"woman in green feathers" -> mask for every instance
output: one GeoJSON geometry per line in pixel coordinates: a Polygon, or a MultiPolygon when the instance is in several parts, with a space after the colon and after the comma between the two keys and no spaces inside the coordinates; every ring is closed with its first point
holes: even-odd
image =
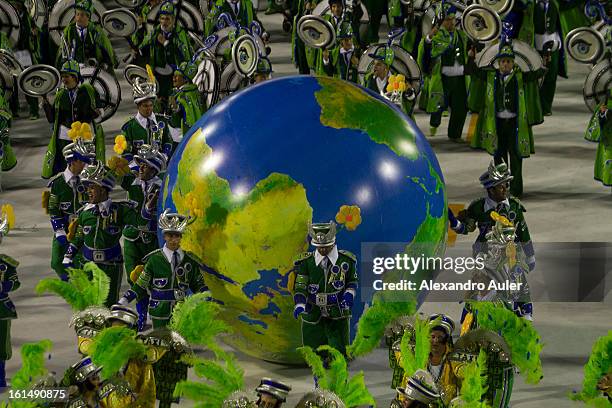
{"type": "Polygon", "coordinates": [[[534,141],[531,127],[543,121],[538,88],[538,80],[544,75],[545,70],[523,72],[514,62],[514,51],[510,44],[502,42],[499,47],[499,51],[492,63],[493,67],[479,68],[475,62],[475,48],[469,51],[468,69],[474,81],[481,81],[482,86],[472,87],[485,94],[471,95],[470,100],[479,102],[469,107],[479,113],[475,133],[470,145],[474,148],[483,149],[493,156],[496,164],[507,163],[514,177],[510,185],[510,193],[516,197],[521,197],[523,192],[522,160],[534,152],[534,141]]]}
{"type": "Polygon", "coordinates": [[[612,186],[612,113],[609,112],[612,107],[612,89],[610,89],[606,101],[600,105],[590,120],[585,133],[585,139],[593,142],[597,142],[598,146],[594,168],[594,178],[606,186],[612,186]]]}
{"type": "Polygon", "coordinates": [[[60,72],[63,86],[55,95],[53,105],[43,96],[43,107],[48,122],[53,124],[53,132],[44,157],[42,172],[42,178],[47,179],[63,171],[67,164],[62,153],[63,148],[72,142],[69,133],[73,122],[88,123],[95,138],[96,158],[104,163],[105,157],[104,132],[100,124],[95,123],[95,119],[99,116],[97,109],[99,97],[93,86],[88,83],[83,83],[78,62],[74,60],[68,60],[63,64],[60,72]]]}

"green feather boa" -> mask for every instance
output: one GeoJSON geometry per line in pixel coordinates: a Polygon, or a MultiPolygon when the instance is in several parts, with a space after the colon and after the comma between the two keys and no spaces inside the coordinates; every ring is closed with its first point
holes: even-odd
{"type": "Polygon", "coordinates": [[[93,363],[97,366],[102,367],[101,378],[109,378],[118,373],[124,365],[126,365],[130,359],[137,358],[143,358],[146,353],[146,346],[136,339],[136,331],[123,327],[117,326],[104,329],[94,337],[94,340],[90,354],[93,363]]]}
{"type": "Polygon", "coordinates": [[[327,353],[330,357],[329,368],[325,370],[322,358],[312,348],[305,346],[297,349],[303,356],[305,360],[318,380],[319,387],[334,393],[343,401],[348,408],[365,405],[376,406],[376,402],[374,398],[368,390],[365,384],[364,374],[362,370],[356,375],[350,378],[345,357],[337,350],[329,346],[321,346],[316,351],[320,353],[327,353]]]}
{"type": "Polygon", "coordinates": [[[396,302],[389,300],[385,300],[383,292],[377,292],[374,296],[372,304],[362,315],[358,322],[357,332],[354,341],[347,348],[347,355],[352,358],[363,356],[368,354],[379,345],[381,339],[384,333],[386,326],[398,318],[405,315],[413,315],[416,311],[416,301],[413,299],[406,302],[396,302]]]}
{"type": "Polygon", "coordinates": [[[589,405],[596,407],[612,407],[612,403],[610,403],[606,397],[601,396],[601,392],[597,388],[597,384],[602,377],[612,371],[612,330],[610,330],[607,335],[599,338],[593,346],[591,354],[587,363],[584,367],[584,378],[581,391],[575,394],[571,395],[571,399],[584,401],[589,405]]]}
{"type": "Polygon", "coordinates": [[[52,292],[63,298],[70,305],[74,311],[81,311],[90,306],[104,305],[110,289],[110,280],[108,276],[92,262],[85,264],[83,269],[68,268],[69,282],[64,282],[57,278],[46,278],[41,280],[36,287],[35,291],[39,295],[45,292],[52,292]]]}
{"type": "Polygon", "coordinates": [[[177,303],[172,313],[172,317],[170,323],[169,328],[179,333],[188,343],[200,345],[206,347],[218,355],[222,350],[215,339],[217,335],[230,332],[230,327],[218,317],[221,309],[221,306],[214,302],[207,300],[207,295],[202,293],[187,297],[184,301],[177,303]]]}
{"type": "Polygon", "coordinates": [[[540,356],[543,346],[539,335],[531,321],[519,317],[512,311],[504,307],[491,302],[486,302],[469,302],[470,306],[477,314],[477,318],[478,326],[487,329],[491,330],[501,335],[510,347],[512,355],[512,363],[519,368],[527,383],[536,384],[543,378],[542,366],[540,356]]]}

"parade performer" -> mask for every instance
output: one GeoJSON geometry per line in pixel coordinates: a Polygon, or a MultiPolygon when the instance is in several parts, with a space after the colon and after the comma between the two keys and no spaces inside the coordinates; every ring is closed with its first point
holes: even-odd
{"type": "Polygon", "coordinates": [[[281,408],[284,402],[286,402],[287,397],[292,388],[288,385],[280,381],[269,378],[262,378],[259,385],[256,389],[258,399],[256,403],[258,408],[281,408]]]}
{"type": "Polygon", "coordinates": [[[272,70],[272,66],[269,58],[261,56],[256,68],[255,72],[253,76],[253,81],[255,84],[263,82],[269,80],[273,71],[272,70]]]}
{"type": "Polygon", "coordinates": [[[96,157],[103,162],[105,155],[104,134],[101,126],[93,121],[100,115],[96,109],[99,97],[97,92],[92,85],[82,82],[79,65],[76,60],[69,60],[63,64],[60,72],[64,87],[57,91],[52,105],[47,98],[43,96],[43,106],[48,122],[53,124],[53,132],[43,160],[42,177],[47,179],[63,171],[67,164],[62,153],[63,148],[72,142],[70,131],[75,123],[89,124],[90,131],[76,131],[74,137],[81,132],[89,134],[82,136],[88,139],[95,137],[96,157]]]}
{"type": "Polygon", "coordinates": [[[388,16],[391,20],[391,24],[392,28],[400,28],[405,29],[400,40],[399,45],[416,59],[418,58],[418,46],[422,38],[422,18],[419,18],[414,9],[414,4],[411,2],[406,3],[399,0],[393,0],[389,2],[388,16]]]}
{"type": "Polygon", "coordinates": [[[394,399],[391,403],[390,408],[427,408],[431,406],[438,406],[442,403],[439,391],[431,374],[424,370],[419,369],[411,376],[407,379],[406,386],[397,388],[399,398],[394,399]]]}
{"type": "Polygon", "coordinates": [[[475,132],[470,145],[474,148],[484,149],[493,156],[496,164],[504,162],[508,164],[513,175],[510,190],[514,196],[521,197],[523,192],[522,161],[535,151],[532,130],[532,126],[543,122],[538,93],[538,80],[544,74],[545,70],[523,72],[514,62],[515,55],[511,44],[502,42],[499,46],[499,51],[495,59],[496,68],[478,68],[475,63],[475,49],[470,50],[469,68],[472,74],[486,85],[481,88],[484,94],[475,98],[482,101],[475,132]]]}
{"type": "Polygon", "coordinates": [[[224,13],[228,14],[233,21],[244,27],[250,27],[253,22],[257,22],[262,28],[262,39],[267,42],[269,35],[265,31],[257,16],[257,11],[251,0],[224,0],[213,11],[214,15],[217,17],[224,13]]]}
{"type": "Polygon", "coordinates": [[[48,184],[49,191],[43,192],[43,206],[50,217],[51,225],[54,232],[54,238],[52,242],[51,266],[61,280],[68,280],[68,275],[62,263],[68,244],[67,234],[69,224],[77,218],[77,212],[86,201],[86,193],[85,188],[80,179],[80,175],[85,166],[95,160],[95,145],[80,138],[68,145],[62,151],[65,160],[68,164],[65,170],[51,180],[48,184]]]}
{"type": "Polygon", "coordinates": [[[467,61],[467,37],[464,31],[456,27],[456,8],[448,3],[440,3],[438,13],[438,18],[441,22],[439,27],[435,26],[432,32],[421,41],[419,53],[423,55],[423,60],[428,61],[424,69],[429,77],[428,87],[426,89],[426,111],[431,114],[430,119],[430,135],[434,137],[441,122],[442,115],[446,108],[450,110],[448,133],[449,140],[457,141],[461,139],[464,125],[467,114],[467,79],[465,68],[467,61]]]}
{"type": "Polygon", "coordinates": [[[125,227],[137,225],[137,218],[132,204],[127,202],[115,202],[108,197],[115,185],[115,178],[110,169],[98,161],[87,166],[82,173],[82,181],[86,186],[90,202],[79,210],[77,219],[75,223],[76,233],[69,245],[64,257],[63,263],[65,267],[72,267],[75,262],[75,257],[78,253],[81,261],[87,262],[92,261],[107,274],[110,280],[110,291],[105,304],[108,308],[118,302],[123,270],[123,259],[120,243],[121,233],[125,227]]]}
{"type": "Polygon", "coordinates": [[[159,83],[159,88],[157,92],[159,107],[158,111],[162,112],[166,112],[168,107],[168,99],[172,90],[173,67],[180,66],[181,63],[190,61],[193,55],[193,48],[186,31],[176,21],[176,9],[174,4],[170,1],[164,1],[160,8],[159,15],[159,23],[140,44],[139,51],[146,61],[151,65],[159,83]]]}
{"type": "Polygon", "coordinates": [[[594,166],[594,179],[606,186],[612,186],[612,114],[609,109],[612,109],[612,89],[609,91],[605,102],[600,105],[593,115],[587,127],[585,134],[585,139],[594,142],[598,143],[596,158],[594,166]]]}
{"type": "Polygon", "coordinates": [[[170,100],[171,115],[170,124],[171,128],[170,131],[173,137],[173,141],[176,146],[182,139],[183,135],[187,133],[192,126],[198,121],[204,112],[200,102],[200,95],[197,86],[193,84],[193,80],[197,72],[197,66],[189,62],[184,62],[175,69],[173,80],[174,91],[170,100]]]}
{"type": "Polygon", "coordinates": [[[138,152],[141,145],[145,144],[150,145],[156,145],[159,150],[166,155],[169,160],[172,153],[173,143],[170,133],[169,120],[166,116],[154,112],[155,102],[157,98],[156,79],[152,72],[151,68],[147,65],[147,71],[149,75],[148,81],[135,81],[132,88],[134,104],[135,102],[138,112],[121,126],[122,134],[115,139],[115,152],[122,155],[130,163],[138,152]]]}
{"type": "Polygon", "coordinates": [[[593,346],[588,362],[584,367],[584,378],[581,391],[571,395],[571,399],[586,402],[590,406],[598,406],[605,407],[612,402],[612,329],[604,336],[598,338],[593,346]]]}
{"type": "MultiPolygon", "coordinates": [[[[0,254],[0,389],[7,387],[5,367],[5,362],[12,357],[11,333],[11,321],[17,318],[15,306],[7,294],[16,290],[20,287],[20,283],[17,273],[17,269],[19,262],[9,256],[4,254],[0,254]]],[[[13,208],[6,204],[2,208],[0,216],[0,244],[3,238],[13,226],[14,222],[13,208]]]]}
{"type": "MultiPolygon", "coordinates": [[[[344,4],[342,0],[327,0],[330,8],[330,14],[322,16],[323,19],[330,22],[335,32],[339,33],[341,23],[344,22],[343,17],[344,4]]],[[[310,67],[315,71],[316,75],[325,75],[324,59],[329,59],[329,50],[314,49],[315,58],[314,59],[314,66],[310,67]]]]}
{"type": "MultiPolygon", "coordinates": [[[[479,234],[473,246],[473,256],[483,255],[487,253],[487,236],[496,222],[490,217],[493,211],[507,218],[514,226],[516,230],[516,242],[520,244],[525,255],[529,271],[534,271],[536,263],[534,247],[530,237],[529,230],[524,216],[525,208],[521,202],[516,198],[508,195],[509,185],[513,177],[508,170],[506,164],[502,163],[497,165],[491,162],[486,172],[480,176],[480,181],[487,192],[487,196],[472,201],[466,210],[462,210],[455,219],[451,221],[451,226],[457,233],[466,234],[475,230],[477,225],[479,234]]],[[[454,218],[450,212],[449,217],[454,218]]]]}
{"type": "Polygon", "coordinates": [[[297,27],[299,19],[305,15],[311,14],[317,2],[316,0],[297,0],[298,2],[296,11],[292,26],[292,34],[291,38],[292,42],[292,60],[298,69],[298,73],[302,75],[309,75],[311,69],[314,65],[314,58],[316,54],[316,50],[310,47],[307,47],[297,33],[297,27]]]}
{"type": "Polygon", "coordinates": [[[112,46],[106,34],[101,26],[90,19],[94,10],[92,0],[75,0],[75,16],[73,21],[64,29],[62,37],[69,50],[58,50],[58,54],[56,60],[56,66],[61,66],[67,59],[74,60],[80,64],[86,64],[91,59],[95,59],[98,64],[104,64],[104,69],[112,74],[119,64],[112,46]],[[68,51],[69,55],[63,55],[68,51]]]}
{"type": "Polygon", "coordinates": [[[358,84],[358,65],[361,54],[359,49],[355,47],[353,32],[350,23],[346,22],[341,22],[337,35],[338,45],[331,50],[324,50],[322,54],[323,58],[324,71],[328,76],[332,76],[358,84]]]}
{"type": "Polygon", "coordinates": [[[336,243],[336,224],[332,221],[328,223],[309,224],[309,234],[311,238],[311,244],[317,249],[313,252],[304,252],[295,263],[295,271],[296,275],[294,299],[295,304],[294,317],[298,320],[301,316],[301,326],[303,345],[317,348],[322,345],[329,345],[346,355],[346,347],[349,342],[349,325],[352,308],[358,284],[358,277],[356,267],[356,257],[350,252],[343,250],[338,250],[336,243]]]}
{"type": "MultiPolygon", "coordinates": [[[[131,174],[125,175],[121,182],[121,187],[128,192],[128,199],[136,204],[135,210],[137,215],[137,225],[126,227],[123,232],[124,239],[124,260],[127,279],[132,286],[136,281],[132,279],[131,275],[139,265],[144,265],[145,256],[158,249],[157,234],[157,201],[162,182],[159,176],[166,168],[166,156],[158,151],[156,146],[142,144],[138,153],[133,159],[138,167],[138,172],[135,176],[131,174]]],[[[139,316],[138,329],[142,330],[146,322],[149,298],[145,296],[136,305],[139,316]]]]}
{"type": "Polygon", "coordinates": [[[144,259],[145,265],[132,288],[122,297],[121,304],[127,304],[135,298],[138,302],[149,295],[149,313],[152,319],[154,328],[160,328],[168,325],[175,305],[186,297],[188,292],[195,293],[207,292],[208,288],[204,281],[204,268],[202,264],[192,253],[182,250],[180,246],[182,236],[191,218],[165,210],[160,216],[158,224],[162,231],[165,242],[164,247],[148,254],[144,259]]]}
{"type": "Polygon", "coordinates": [[[13,149],[12,149],[10,141],[10,131],[12,115],[7,103],[4,97],[4,93],[0,91],[0,172],[8,171],[14,168],[17,163],[17,159],[13,149]]]}

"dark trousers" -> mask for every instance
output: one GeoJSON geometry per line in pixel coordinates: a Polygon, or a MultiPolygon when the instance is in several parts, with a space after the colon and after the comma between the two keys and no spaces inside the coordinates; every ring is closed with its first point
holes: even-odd
{"type": "Polygon", "coordinates": [[[559,51],[557,50],[551,54],[551,58],[547,71],[540,88],[540,97],[542,112],[545,115],[552,113],[552,106],[556,89],[556,85],[559,68],[559,51]]]}
{"type": "Polygon", "coordinates": [[[496,121],[497,127],[498,148],[494,155],[495,165],[504,162],[508,165],[513,178],[510,184],[510,194],[516,197],[520,197],[523,192],[522,167],[522,157],[518,149],[517,130],[517,118],[507,119],[502,119],[498,118],[496,121]]]}
{"type": "Polygon", "coordinates": [[[451,139],[460,139],[462,135],[463,129],[467,114],[467,91],[465,85],[465,76],[461,76],[451,77],[442,75],[442,79],[445,103],[438,111],[431,114],[430,119],[430,126],[436,128],[440,126],[442,114],[447,106],[450,110],[450,115],[448,129],[448,137],[451,139]]]}

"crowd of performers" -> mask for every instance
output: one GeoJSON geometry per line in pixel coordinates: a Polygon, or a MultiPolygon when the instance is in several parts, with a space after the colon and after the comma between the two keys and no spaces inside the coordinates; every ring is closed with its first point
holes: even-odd
{"type": "MultiPolygon", "coordinates": [[[[52,99],[17,80],[0,95],[1,150],[2,171],[12,170],[17,160],[9,142],[11,121],[19,117],[19,92],[25,92],[31,119],[39,119],[39,101],[52,131],[40,176],[50,181],[42,199],[53,229],[51,266],[58,278],[41,280],[37,292],[51,291],[63,297],[73,309],[78,351],[83,357],[58,378],[27,370],[45,364],[26,364],[13,377],[12,387],[63,386],[70,390],[69,407],[137,407],[170,406],[183,397],[217,406],[281,407],[292,387],[265,377],[253,396],[243,389],[243,374],[234,357],[215,342],[228,329],[215,318],[221,309],[206,286],[207,267],[193,254],[181,248],[181,237],[191,220],[188,215],[165,212],[157,215],[157,200],[167,164],[184,133],[222,96],[271,77],[269,34],[260,23],[251,0],[220,0],[206,3],[201,32],[181,25],[181,3],[150,1],[135,7],[136,29],[127,36],[135,68],[125,74],[132,88],[135,111],[113,143],[116,155],[106,160],[103,121],[115,111],[91,79],[102,72],[114,79],[120,64],[105,27],[96,21],[92,0],[78,0],[72,5],[74,17],[55,42],[46,17],[38,28],[25,5],[17,0],[9,5],[20,19],[19,35],[9,37],[1,31],[2,65],[56,67],[62,83],[52,99]],[[252,39],[259,54],[249,70],[238,67],[232,50],[242,35],[252,39]],[[221,72],[229,68],[238,80],[225,82],[207,70],[221,72]],[[112,200],[110,193],[119,187],[127,192],[128,201],[112,200]],[[205,347],[213,357],[195,357],[193,347],[205,347]],[[202,382],[186,381],[191,367],[202,382]],[[131,289],[120,293],[124,274],[131,289]],[[159,249],[158,231],[165,244],[159,249]]],[[[392,406],[481,406],[508,407],[517,371],[530,383],[538,383],[542,374],[539,354],[543,346],[531,322],[534,313],[525,276],[535,268],[535,253],[519,197],[523,194],[522,160],[534,152],[533,128],[551,115],[557,76],[567,75],[564,37],[571,29],[590,26],[598,16],[607,28],[612,6],[588,4],[600,14],[584,13],[584,2],[557,0],[515,1],[511,10],[504,14],[500,38],[487,43],[459,25],[466,4],[441,1],[420,9],[415,2],[397,0],[353,2],[325,0],[319,5],[314,1],[271,1],[265,13],[283,13],[285,31],[292,31],[292,56],[300,73],[332,76],[357,83],[395,102],[409,116],[418,108],[430,114],[430,137],[435,135],[445,113],[449,113],[448,138],[462,140],[467,114],[472,112],[471,146],[489,152],[494,159],[479,179],[486,193],[456,215],[449,211],[450,228],[463,235],[479,229],[473,252],[486,258],[486,271],[473,279],[523,282],[520,291],[470,293],[458,328],[450,316],[437,315],[424,319],[416,315],[415,302],[388,302],[382,292],[361,317],[355,340],[351,344],[349,323],[358,285],[356,256],[337,247],[335,223],[314,223],[308,229],[314,250],[297,256],[293,273],[294,317],[301,321],[304,360],[313,368],[316,390],[305,395],[297,406],[333,407],[375,405],[361,373],[349,379],[347,361],[369,354],[384,338],[389,348],[390,384],[398,392],[392,406]],[[323,27],[332,27],[334,42],[321,45],[300,33],[300,23],[323,4],[323,27]],[[386,14],[392,31],[388,42],[379,42],[380,20],[386,14]],[[432,25],[424,24],[428,9],[433,12],[432,25]],[[540,63],[525,57],[532,48],[540,63]],[[412,61],[420,74],[416,77],[406,61],[412,61]],[[519,57],[532,64],[522,69],[519,57]],[[364,9],[370,19],[363,25],[364,9]]],[[[18,316],[8,294],[19,289],[18,261],[7,255],[0,255],[0,388],[7,387],[5,361],[11,358],[11,320],[18,316]]],[[[585,384],[577,399],[607,401],[611,393],[610,351],[611,333],[597,342],[585,371],[585,384]]],[[[608,92],[598,96],[586,138],[599,143],[594,177],[606,185],[612,185],[608,92]]],[[[40,361],[52,346],[44,342],[22,346],[23,360],[40,361]]],[[[0,236],[7,233],[13,221],[10,208],[3,207],[0,236]]],[[[610,31],[606,31],[604,47],[610,47],[610,31]]]]}

